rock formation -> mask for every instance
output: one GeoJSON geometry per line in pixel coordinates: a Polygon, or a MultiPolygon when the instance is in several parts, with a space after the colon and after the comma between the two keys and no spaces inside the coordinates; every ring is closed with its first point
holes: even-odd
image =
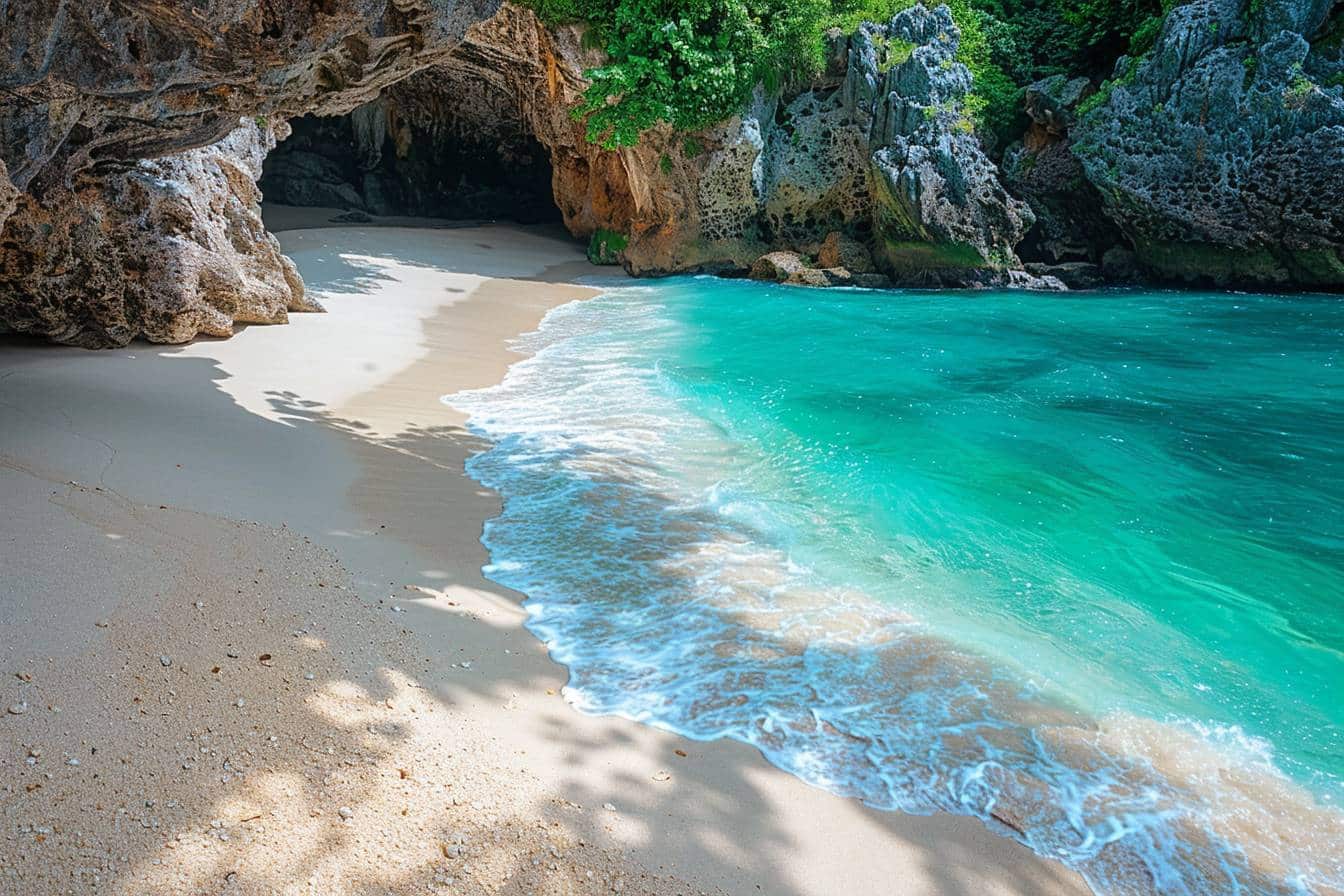
{"type": "Polygon", "coordinates": [[[1048,78],[1026,92],[1031,129],[1005,156],[1005,181],[978,141],[965,104],[971,74],[957,59],[959,33],[947,9],[913,6],[887,22],[829,35],[827,71],[811,85],[782,94],[759,89],[743,113],[692,135],[657,126],[637,146],[608,152],[590,143],[570,112],[603,54],[585,45],[578,27],[544,27],[531,11],[495,0],[230,0],[205,7],[157,0],[115,4],[25,3],[6,8],[0,54],[0,327],[85,345],[116,345],[137,337],[174,342],[306,308],[300,282],[258,220],[255,181],[264,154],[290,118],[336,115],[275,159],[272,172],[277,195],[374,212],[425,212],[448,203],[468,215],[524,204],[522,169],[544,178],[567,229],[590,244],[589,257],[642,275],[694,270],[749,272],[793,282],[940,285],[1084,286],[1143,270],[1161,277],[1315,287],[1344,287],[1344,16],[1322,0],[1194,0],[1171,11],[1154,49],[1140,60],[1123,59],[1097,98],[1086,79],[1048,78]],[[503,186],[459,184],[443,173],[477,150],[491,153],[503,186]],[[331,138],[350,145],[351,160],[311,151],[331,138]]]}
{"type": "Polygon", "coordinates": [[[385,87],[448,56],[468,27],[494,13],[499,0],[230,0],[208,4],[153,0],[115,3],[30,2],[7,5],[0,35],[0,83],[7,98],[0,108],[0,159],[8,168],[8,179],[21,190],[42,196],[50,186],[70,183],[74,174],[90,168],[125,167],[129,162],[216,143],[233,130],[242,115],[286,119],[304,114],[340,114],[374,98],[385,87]]]}
{"type": "Polygon", "coordinates": [[[1254,283],[1311,287],[1344,286],[1344,63],[1341,53],[1344,13],[1323,0],[1264,0],[1246,5],[1234,0],[1194,0],[1169,12],[1154,50],[1141,59],[1122,58],[1104,92],[1105,100],[1076,125],[1072,149],[1105,202],[1105,211],[1134,246],[1141,265],[1161,277],[1229,284],[1254,283]]]}
{"type": "MultiPolygon", "coordinates": [[[[917,5],[901,12],[887,25],[864,24],[854,35],[832,34],[828,78],[790,99],[759,94],[748,113],[675,145],[661,144],[665,182],[647,193],[695,198],[635,224],[624,259],[638,273],[701,267],[746,267],[770,250],[815,255],[831,232],[866,245],[877,268],[899,283],[955,285],[1010,284],[1006,271],[1021,267],[1012,249],[1033,220],[1028,205],[1008,195],[973,133],[963,102],[971,81],[968,71],[954,59],[960,35],[945,6],[932,10],[917,5]]],[[[1011,283],[1032,285],[1032,277],[1019,275],[1011,283]]],[[[634,169],[648,172],[647,159],[634,169]]]]}
{"type": "MultiPolygon", "coordinates": [[[[428,135],[440,141],[460,142],[465,135],[507,148],[530,136],[548,153],[555,202],[571,232],[584,240],[615,233],[623,244],[617,256],[633,274],[656,274],[688,270],[747,270],[758,257],[774,249],[814,256],[832,231],[872,248],[880,266],[904,282],[959,284],[1008,281],[1001,273],[1019,266],[1012,249],[1030,222],[1030,209],[1006,193],[968,125],[962,103],[971,79],[955,58],[958,33],[946,9],[911,8],[887,25],[867,25],[855,36],[834,35],[831,56],[836,60],[825,80],[788,98],[759,93],[747,112],[694,135],[654,129],[634,147],[608,152],[586,141],[583,126],[568,113],[586,86],[582,72],[601,62],[601,55],[583,47],[579,30],[544,28],[530,11],[505,4],[495,16],[470,28],[450,58],[394,87],[363,110],[373,117],[364,128],[399,154],[428,135]],[[899,60],[887,51],[894,44],[909,48],[899,60]]],[[[294,189],[322,189],[327,201],[372,211],[365,190],[314,160],[306,166],[316,175],[294,189]]],[[[372,156],[379,150],[356,139],[356,155],[372,156]]],[[[857,262],[856,274],[872,273],[872,259],[857,262]]]]}
{"type": "Polygon", "coordinates": [[[946,6],[933,11],[917,6],[900,13],[884,30],[865,25],[852,37],[846,93],[858,105],[872,97],[874,116],[870,139],[878,256],[899,280],[926,280],[932,284],[980,282],[986,273],[1021,267],[1013,251],[1034,219],[1027,204],[1010,196],[999,181],[997,169],[982,150],[963,101],[972,84],[969,71],[955,59],[959,37],[946,6]],[[903,61],[891,57],[904,49],[908,57],[903,61]]]}
{"type": "Polygon", "coordinates": [[[122,345],[137,337],[164,343],[183,343],[198,335],[230,336],[236,323],[284,323],[288,311],[321,310],[305,298],[303,285],[294,267],[262,224],[256,182],[266,153],[276,142],[271,128],[245,118],[224,140],[210,146],[139,163],[131,169],[96,178],[78,175],[73,186],[51,185],[41,200],[24,193],[0,234],[0,329],[43,335],[60,342],[89,347],[122,345]]]}
{"type": "Polygon", "coordinates": [[[448,56],[469,26],[494,12],[499,0],[233,0],[205,5],[156,0],[119,3],[24,3],[5,6],[0,34],[0,312],[0,326],[88,346],[122,344],[135,337],[182,342],[197,333],[227,334],[232,322],[284,320],[285,309],[303,306],[299,281],[255,218],[255,181],[268,123],[311,112],[341,114],[375,97],[383,88],[448,56]],[[242,119],[253,120],[253,132],[232,136],[242,119]]]}
{"type": "Polygon", "coordinates": [[[498,219],[527,224],[560,221],[553,195],[549,154],[522,121],[515,96],[492,89],[488,80],[472,78],[458,81],[464,89],[445,92],[429,75],[416,75],[384,91],[379,98],[342,117],[304,117],[290,122],[296,132],[267,157],[261,186],[268,202],[347,209],[378,216],[410,215],[468,220],[498,219]]]}

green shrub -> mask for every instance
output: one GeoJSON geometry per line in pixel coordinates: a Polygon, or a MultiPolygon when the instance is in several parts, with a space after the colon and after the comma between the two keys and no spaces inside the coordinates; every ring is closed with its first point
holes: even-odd
{"type": "MultiPolygon", "coordinates": [[[[523,0],[550,24],[580,22],[588,25],[587,40],[606,49],[608,63],[586,73],[592,83],[574,114],[585,120],[589,139],[607,148],[634,145],[642,133],[661,122],[681,131],[697,131],[743,110],[757,82],[778,90],[804,84],[824,68],[824,33],[833,26],[851,32],[863,21],[883,22],[919,0],[523,0]]],[[[957,58],[973,73],[973,88],[965,109],[981,131],[1009,140],[1023,129],[1022,88],[1035,79],[1057,73],[1100,75],[1122,51],[1139,56],[1153,45],[1170,0],[945,0],[962,35],[957,58]]],[[[907,60],[914,47],[894,40],[883,48],[881,66],[888,68],[907,60]]]]}
{"type": "Polygon", "coordinates": [[[1283,103],[1286,108],[1299,109],[1305,105],[1309,97],[1315,89],[1315,85],[1310,79],[1299,73],[1293,79],[1283,93],[1283,103]]]}
{"type": "Polygon", "coordinates": [[[575,114],[586,119],[588,138],[608,148],[633,145],[644,131],[663,121],[684,132],[701,129],[740,111],[758,81],[774,87],[813,76],[822,66],[821,24],[829,13],[829,0],[567,0],[583,5],[584,19],[600,33],[609,58],[608,65],[586,72],[592,82],[575,114]]]}
{"type": "Polygon", "coordinates": [[[628,237],[615,231],[599,229],[592,235],[586,254],[591,264],[598,265],[615,265],[620,263],[619,254],[628,246],[628,237]]]}

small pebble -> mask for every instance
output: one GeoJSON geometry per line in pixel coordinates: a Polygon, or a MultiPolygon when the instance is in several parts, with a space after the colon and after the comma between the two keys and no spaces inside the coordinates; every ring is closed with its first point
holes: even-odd
{"type": "Polygon", "coordinates": [[[609,802],[603,804],[603,809],[610,812],[614,812],[617,811],[615,805],[609,802]]]}
{"type": "Polygon", "coordinates": [[[306,680],[311,681],[315,679],[315,674],[311,673],[305,673],[304,678],[306,680]]]}
{"type": "Polygon", "coordinates": [[[342,806],[338,810],[338,815],[342,818],[347,820],[353,817],[353,810],[349,807],[342,806]]]}
{"type": "Polygon", "coordinates": [[[160,662],[163,667],[170,667],[172,662],[171,658],[167,655],[162,655],[158,658],[160,662]]]}
{"type": "Polygon", "coordinates": [[[19,702],[8,707],[8,713],[14,715],[22,715],[28,711],[28,704],[25,702],[19,702]]]}

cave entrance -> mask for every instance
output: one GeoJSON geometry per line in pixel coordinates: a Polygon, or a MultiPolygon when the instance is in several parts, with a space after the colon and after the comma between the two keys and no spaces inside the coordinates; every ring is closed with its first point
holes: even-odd
{"type": "Polygon", "coordinates": [[[338,117],[305,116],[291,121],[292,133],[266,157],[260,185],[267,203],[339,209],[355,220],[368,216],[412,216],[456,220],[496,220],[522,224],[561,224],[561,215],[554,201],[549,153],[523,122],[517,98],[500,91],[454,91],[453,85],[431,75],[415,77],[385,90],[376,100],[338,117]]]}

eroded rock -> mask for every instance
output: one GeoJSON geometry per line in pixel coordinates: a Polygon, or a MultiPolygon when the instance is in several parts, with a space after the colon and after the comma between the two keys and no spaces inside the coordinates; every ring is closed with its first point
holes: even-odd
{"type": "Polygon", "coordinates": [[[963,100],[971,85],[970,73],[956,58],[960,35],[945,5],[932,10],[917,5],[900,13],[884,29],[864,24],[852,39],[847,89],[858,99],[876,93],[872,131],[875,229],[880,238],[875,250],[885,269],[899,281],[958,286],[982,280],[986,272],[1021,268],[1013,250],[1035,218],[1027,204],[1009,195],[999,180],[997,169],[982,150],[963,100]],[[892,47],[912,47],[902,62],[881,59],[892,47]]]}
{"type": "Polygon", "coordinates": [[[1153,51],[1118,68],[1105,102],[1078,122],[1074,149],[1112,218],[1134,245],[1140,264],[1159,276],[1183,280],[1320,287],[1344,285],[1344,85],[1344,61],[1338,48],[1339,8],[1316,0],[1268,0],[1246,6],[1236,0],[1194,0],[1170,11],[1153,51]]]}
{"type": "Polygon", "coordinates": [[[1086,78],[1067,79],[1059,74],[1036,82],[1027,87],[1024,104],[1030,123],[1022,139],[1004,152],[1002,174],[1006,186],[1029,203],[1037,220],[1018,249],[1020,256],[1032,262],[1050,264],[1098,263],[1105,251],[1123,242],[1123,237],[1102,210],[1105,203],[1086,177],[1083,167],[1073,150],[1071,131],[1076,122],[1079,106],[1096,91],[1086,78]]]}
{"type": "MultiPolygon", "coordinates": [[[[199,334],[228,335],[237,323],[278,321],[306,306],[298,278],[259,223],[254,182],[275,124],[296,115],[351,113],[352,149],[367,168],[381,152],[402,153],[418,130],[452,140],[454,127],[501,138],[524,133],[548,155],[555,201],[570,232],[585,240],[602,234],[609,256],[637,275],[692,270],[745,270],[771,249],[817,255],[824,234],[837,233],[836,262],[799,277],[830,282],[877,282],[865,257],[905,283],[974,284],[1013,282],[1004,273],[1021,267],[1012,249],[1031,220],[1028,207],[1006,193],[975,137],[963,104],[971,76],[955,58],[958,36],[948,10],[912,7],[884,25],[865,25],[852,37],[832,33],[827,75],[811,89],[784,100],[760,89],[744,113],[691,136],[656,127],[636,146],[611,152],[592,145],[570,112],[586,86],[582,73],[603,60],[575,28],[547,29],[528,10],[490,0],[301,0],[283,5],[236,0],[205,10],[158,2],[57,11],[29,4],[10,12],[0,43],[9,97],[0,115],[0,213],[13,206],[0,234],[0,326],[79,345],[119,345],[136,337],[175,343],[199,334]]],[[[365,181],[354,196],[340,192],[301,198],[366,210],[381,207],[365,181]]],[[[319,160],[301,160],[294,180],[326,183],[319,160]]]]}
{"type": "Polygon", "coordinates": [[[124,168],[138,159],[157,157],[218,142],[235,128],[240,115],[285,119],[307,113],[340,114],[376,97],[383,88],[447,57],[470,26],[493,14],[499,0],[233,0],[208,4],[147,0],[133,3],[77,3],[31,2],[8,5],[0,35],[0,69],[7,99],[0,107],[0,157],[18,189],[40,196],[59,184],[72,188],[74,175],[90,168],[124,168]]]}
{"type": "MultiPolygon", "coordinates": [[[[589,143],[568,111],[586,85],[582,73],[602,58],[583,47],[578,30],[541,28],[531,12],[505,4],[496,16],[470,29],[452,59],[391,92],[417,91],[421,108],[444,110],[460,95],[485,108],[513,107],[493,120],[521,120],[550,155],[555,199],[570,231],[585,240],[600,232],[622,235],[621,263],[635,275],[691,270],[746,270],[772,250],[818,255],[828,234],[844,240],[843,257],[818,265],[866,275],[879,268],[907,282],[980,283],[990,274],[1021,266],[1012,250],[1031,220],[1030,208],[1006,192],[975,137],[963,104],[971,76],[955,58],[958,34],[947,9],[910,8],[885,25],[866,25],[853,37],[831,34],[830,69],[817,84],[785,101],[760,89],[744,113],[691,136],[660,127],[645,134],[637,146],[607,152],[589,143]]],[[[426,128],[439,116],[433,113],[421,117],[426,128]]]]}
{"type": "Polygon", "coordinates": [[[876,270],[867,247],[859,240],[834,230],[828,235],[819,248],[817,256],[818,266],[824,268],[844,268],[851,272],[861,274],[872,273],[876,270]]]}
{"type": "Polygon", "coordinates": [[[777,251],[761,256],[750,268],[749,275],[750,279],[783,282],[806,269],[808,265],[798,253],[789,251],[777,251]]]}
{"type": "Polygon", "coordinates": [[[44,336],[58,342],[87,347],[121,346],[136,338],[168,343],[184,342],[198,335],[229,336],[238,323],[283,323],[289,311],[321,310],[305,294],[297,271],[262,224],[256,182],[265,153],[275,144],[275,131],[253,119],[243,119],[225,139],[211,146],[139,163],[129,170],[103,177],[79,177],[72,188],[52,186],[41,199],[23,193],[0,234],[0,328],[44,336]]]}

